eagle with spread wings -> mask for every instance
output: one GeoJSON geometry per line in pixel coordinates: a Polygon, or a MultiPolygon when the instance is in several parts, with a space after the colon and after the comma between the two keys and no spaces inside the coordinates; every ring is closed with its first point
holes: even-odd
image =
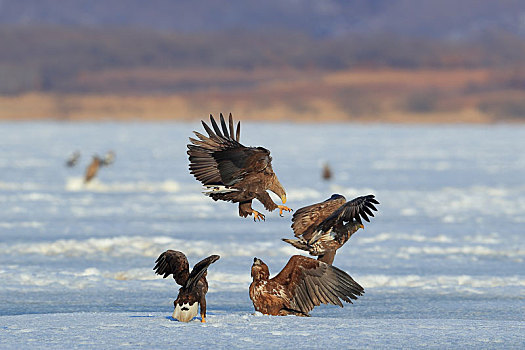
{"type": "Polygon", "coordinates": [[[221,200],[239,203],[239,216],[246,217],[253,214],[254,221],[266,219],[264,215],[250,207],[254,198],[260,201],[269,212],[278,209],[281,216],[283,212],[292,210],[284,205],[286,201],[286,193],[272,168],[270,151],[262,147],[246,147],[239,142],[240,136],[240,121],[235,128],[231,112],[228,125],[227,125],[221,112],[220,117],[221,129],[218,125],[212,115],[210,115],[211,128],[202,120],[202,124],[208,135],[206,136],[194,130],[194,132],[198,139],[190,138],[191,144],[187,144],[190,163],[189,167],[190,171],[208,190],[204,193],[216,201],[221,200]],[[271,191],[281,198],[283,205],[276,205],[266,190],[271,191]]]}
{"type": "Polygon", "coordinates": [[[258,258],[254,258],[251,273],[253,281],[249,288],[249,294],[254,306],[255,310],[267,315],[282,316],[286,315],[309,316],[309,312],[316,306],[323,304],[343,305],[340,300],[351,303],[351,299],[356,299],[364,293],[364,289],[345,272],[336,267],[318,260],[296,254],[290,258],[287,264],[278,275],[270,279],[269,267],[258,258]]]}
{"type": "Polygon", "coordinates": [[[206,300],[205,296],[208,290],[208,285],[206,277],[208,266],[216,261],[221,257],[218,255],[212,255],[202,260],[195,265],[190,274],[188,260],[183,252],[171,250],[167,250],[160,255],[155,262],[154,270],[156,274],[161,275],[165,278],[172,274],[177,284],[181,285],[178,296],[174,302],[174,307],[173,318],[183,322],[190,322],[197,314],[198,305],[200,305],[201,315],[201,322],[205,322],[206,312],[206,300]]]}
{"type": "Polygon", "coordinates": [[[337,249],[344,245],[358,229],[363,228],[362,219],[370,223],[369,216],[374,217],[373,211],[378,211],[374,204],[379,204],[374,195],[368,195],[359,197],[347,202],[344,196],[338,194],[334,194],[328,199],[322,202],[301,208],[292,216],[292,228],[297,239],[287,239],[283,238],[283,241],[291,244],[296,248],[307,251],[314,256],[318,256],[318,260],[323,261],[329,264],[333,263],[337,249]]]}

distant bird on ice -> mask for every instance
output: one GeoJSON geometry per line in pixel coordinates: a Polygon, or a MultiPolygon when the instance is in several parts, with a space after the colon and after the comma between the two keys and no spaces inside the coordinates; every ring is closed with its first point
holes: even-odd
{"type": "Polygon", "coordinates": [[[72,167],[76,166],[81,155],[79,151],[76,151],[70,155],[66,162],[66,166],[68,167],[72,167]]]}
{"type": "Polygon", "coordinates": [[[268,266],[259,259],[255,257],[251,270],[252,282],[249,288],[250,299],[252,300],[255,310],[267,315],[282,316],[286,315],[309,316],[309,312],[316,306],[323,304],[330,304],[342,306],[341,300],[351,303],[351,299],[356,299],[364,293],[364,289],[345,272],[336,267],[311,258],[299,255],[291,257],[281,272],[271,279],[268,266]]]}
{"type": "Polygon", "coordinates": [[[299,249],[307,251],[314,256],[318,256],[318,259],[332,265],[337,250],[346,243],[357,230],[364,227],[361,218],[369,222],[368,216],[374,217],[373,211],[378,211],[374,204],[379,204],[374,195],[361,196],[347,202],[344,196],[338,194],[334,194],[327,200],[300,209],[292,216],[292,228],[295,234],[299,239],[282,239],[286,242],[299,249]]]}
{"type": "Polygon", "coordinates": [[[115,159],[115,154],[113,151],[109,151],[104,157],[105,158],[101,158],[97,155],[94,155],[92,161],[89,165],[86,170],[85,178],[84,182],[87,183],[93,179],[98,173],[100,167],[108,166],[114,163],[115,159]]]}
{"type": "Polygon", "coordinates": [[[324,163],[322,173],[322,178],[327,181],[331,179],[333,175],[332,176],[332,171],[328,163],[324,163]]]}
{"type": "Polygon", "coordinates": [[[216,261],[221,257],[218,255],[212,255],[202,260],[195,265],[190,274],[188,261],[183,252],[171,250],[167,250],[159,256],[155,262],[156,264],[154,268],[156,274],[161,275],[165,278],[172,274],[177,284],[181,285],[178,296],[174,302],[174,307],[173,318],[183,322],[190,322],[197,314],[198,305],[200,305],[201,315],[201,322],[205,322],[206,312],[206,300],[205,296],[208,290],[208,285],[206,277],[208,266],[216,261]]]}
{"type": "Polygon", "coordinates": [[[210,114],[210,120],[213,130],[202,120],[202,124],[208,135],[208,137],[195,131],[194,132],[198,139],[189,138],[192,144],[188,144],[189,166],[190,172],[207,188],[206,195],[211,197],[214,201],[221,200],[239,203],[239,216],[246,217],[253,214],[255,220],[264,220],[265,216],[251,207],[253,199],[259,200],[269,212],[279,208],[279,213],[282,217],[283,211],[292,211],[287,206],[275,204],[266,190],[272,191],[280,197],[284,205],[286,201],[286,193],[272,168],[270,151],[262,147],[245,147],[239,142],[240,134],[240,121],[234,131],[233,115],[229,114],[229,127],[227,126],[221,112],[220,119],[222,131],[218,126],[214,118],[210,114]]]}
{"type": "Polygon", "coordinates": [[[89,183],[97,174],[102,162],[102,160],[98,155],[94,155],[91,162],[86,169],[84,181],[84,183],[89,183]]]}

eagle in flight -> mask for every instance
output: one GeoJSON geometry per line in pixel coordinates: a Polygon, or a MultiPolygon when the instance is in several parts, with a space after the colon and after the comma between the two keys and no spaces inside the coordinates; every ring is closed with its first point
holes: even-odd
{"type": "Polygon", "coordinates": [[[202,120],[202,124],[208,135],[206,136],[194,130],[194,132],[198,139],[190,138],[191,144],[187,144],[190,166],[189,164],[190,173],[208,189],[204,193],[216,201],[221,200],[239,203],[239,216],[246,217],[253,214],[254,221],[266,219],[264,215],[250,207],[254,198],[260,201],[269,212],[278,209],[281,216],[283,212],[292,210],[284,205],[286,201],[286,192],[272,169],[270,151],[262,147],[246,147],[239,142],[240,136],[240,121],[234,129],[233,115],[229,114],[229,123],[228,127],[221,112],[220,117],[221,129],[218,125],[212,115],[210,115],[211,128],[202,120]],[[266,190],[272,191],[281,198],[283,205],[276,205],[266,190]]]}
{"type": "Polygon", "coordinates": [[[283,241],[291,244],[296,248],[307,251],[314,256],[318,256],[318,259],[332,265],[337,250],[346,243],[353,234],[359,229],[364,228],[361,218],[369,223],[369,216],[374,217],[373,211],[378,211],[374,204],[379,204],[374,195],[368,195],[359,197],[347,202],[344,196],[338,194],[334,194],[328,199],[322,202],[301,208],[292,216],[292,228],[297,239],[287,239],[283,238],[283,241]]]}
{"type": "Polygon", "coordinates": [[[271,279],[268,266],[258,258],[254,258],[251,273],[253,281],[249,288],[249,294],[254,306],[255,310],[267,315],[283,316],[287,315],[308,316],[310,311],[316,306],[323,304],[330,304],[342,306],[341,300],[351,303],[351,299],[356,299],[364,293],[364,289],[345,272],[336,267],[318,260],[299,255],[291,257],[281,272],[271,279]]]}
{"type": "Polygon", "coordinates": [[[206,300],[205,296],[208,290],[208,284],[206,278],[208,266],[216,261],[221,257],[218,255],[212,255],[202,260],[195,265],[190,274],[188,260],[183,252],[171,250],[167,250],[160,255],[155,262],[154,269],[156,274],[161,275],[165,278],[172,274],[177,284],[181,285],[177,298],[174,302],[174,307],[173,318],[183,322],[190,322],[197,314],[198,305],[200,305],[201,315],[201,322],[205,322],[206,312],[206,300]]]}

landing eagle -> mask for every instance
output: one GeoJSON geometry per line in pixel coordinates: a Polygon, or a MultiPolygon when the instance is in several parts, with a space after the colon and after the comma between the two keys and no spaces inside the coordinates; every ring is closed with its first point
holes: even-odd
{"type": "Polygon", "coordinates": [[[190,138],[191,144],[187,144],[190,164],[190,173],[207,188],[206,194],[216,201],[221,200],[239,203],[239,216],[246,217],[253,214],[255,220],[264,220],[265,216],[251,207],[253,198],[259,200],[269,212],[279,208],[279,213],[282,217],[283,211],[292,211],[288,207],[274,203],[267,191],[271,191],[279,196],[284,204],[286,203],[286,193],[272,168],[270,151],[262,147],[246,147],[239,142],[240,136],[240,122],[238,122],[235,131],[232,115],[229,115],[229,123],[228,127],[221,112],[220,117],[221,129],[217,124],[214,118],[210,115],[211,128],[202,120],[202,124],[208,135],[206,136],[194,130],[194,132],[198,139],[190,138]]]}
{"type": "Polygon", "coordinates": [[[299,239],[282,239],[286,242],[299,249],[308,251],[312,256],[318,256],[318,259],[332,265],[337,250],[346,243],[357,230],[364,227],[361,219],[370,222],[369,216],[374,217],[373,211],[378,211],[374,204],[379,204],[374,195],[368,195],[359,197],[347,202],[344,196],[338,194],[334,194],[327,200],[300,209],[292,216],[292,228],[295,234],[299,239]]]}

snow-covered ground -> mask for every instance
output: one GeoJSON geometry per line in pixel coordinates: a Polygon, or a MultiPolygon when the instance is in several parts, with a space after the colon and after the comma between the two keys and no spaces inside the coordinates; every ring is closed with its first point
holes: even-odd
{"type": "MultiPolygon", "coordinates": [[[[378,214],[340,250],[334,262],[365,288],[364,296],[346,307],[322,306],[313,310],[311,318],[263,316],[255,313],[248,295],[250,268],[254,255],[268,263],[273,276],[297,250],[279,239],[292,236],[290,214],[268,213],[264,223],[238,217],[235,205],[205,198],[198,183],[188,172],[186,145],[192,130],[201,130],[199,123],[60,124],[60,123],[0,123],[0,332],[0,348],[81,348],[185,346],[199,348],[328,348],[422,348],[525,348],[525,126],[471,126],[315,125],[243,123],[240,140],[247,145],[263,145],[272,151],[274,169],[287,190],[290,207],[296,209],[340,193],[348,198],[373,193],[381,203],[378,214]],[[179,323],[170,319],[177,287],[173,279],[163,279],[152,272],[155,258],[167,248],[185,251],[191,264],[213,253],[222,257],[209,268],[208,322],[179,323]],[[102,170],[93,182],[84,186],[82,176],[92,153],[116,152],[116,163],[102,170]],[[77,168],[65,168],[66,157],[77,149],[83,153],[77,168]],[[329,162],[335,175],[331,183],[321,180],[322,163],[329,162]]],[[[254,207],[265,212],[258,202],[254,207]]]]}

